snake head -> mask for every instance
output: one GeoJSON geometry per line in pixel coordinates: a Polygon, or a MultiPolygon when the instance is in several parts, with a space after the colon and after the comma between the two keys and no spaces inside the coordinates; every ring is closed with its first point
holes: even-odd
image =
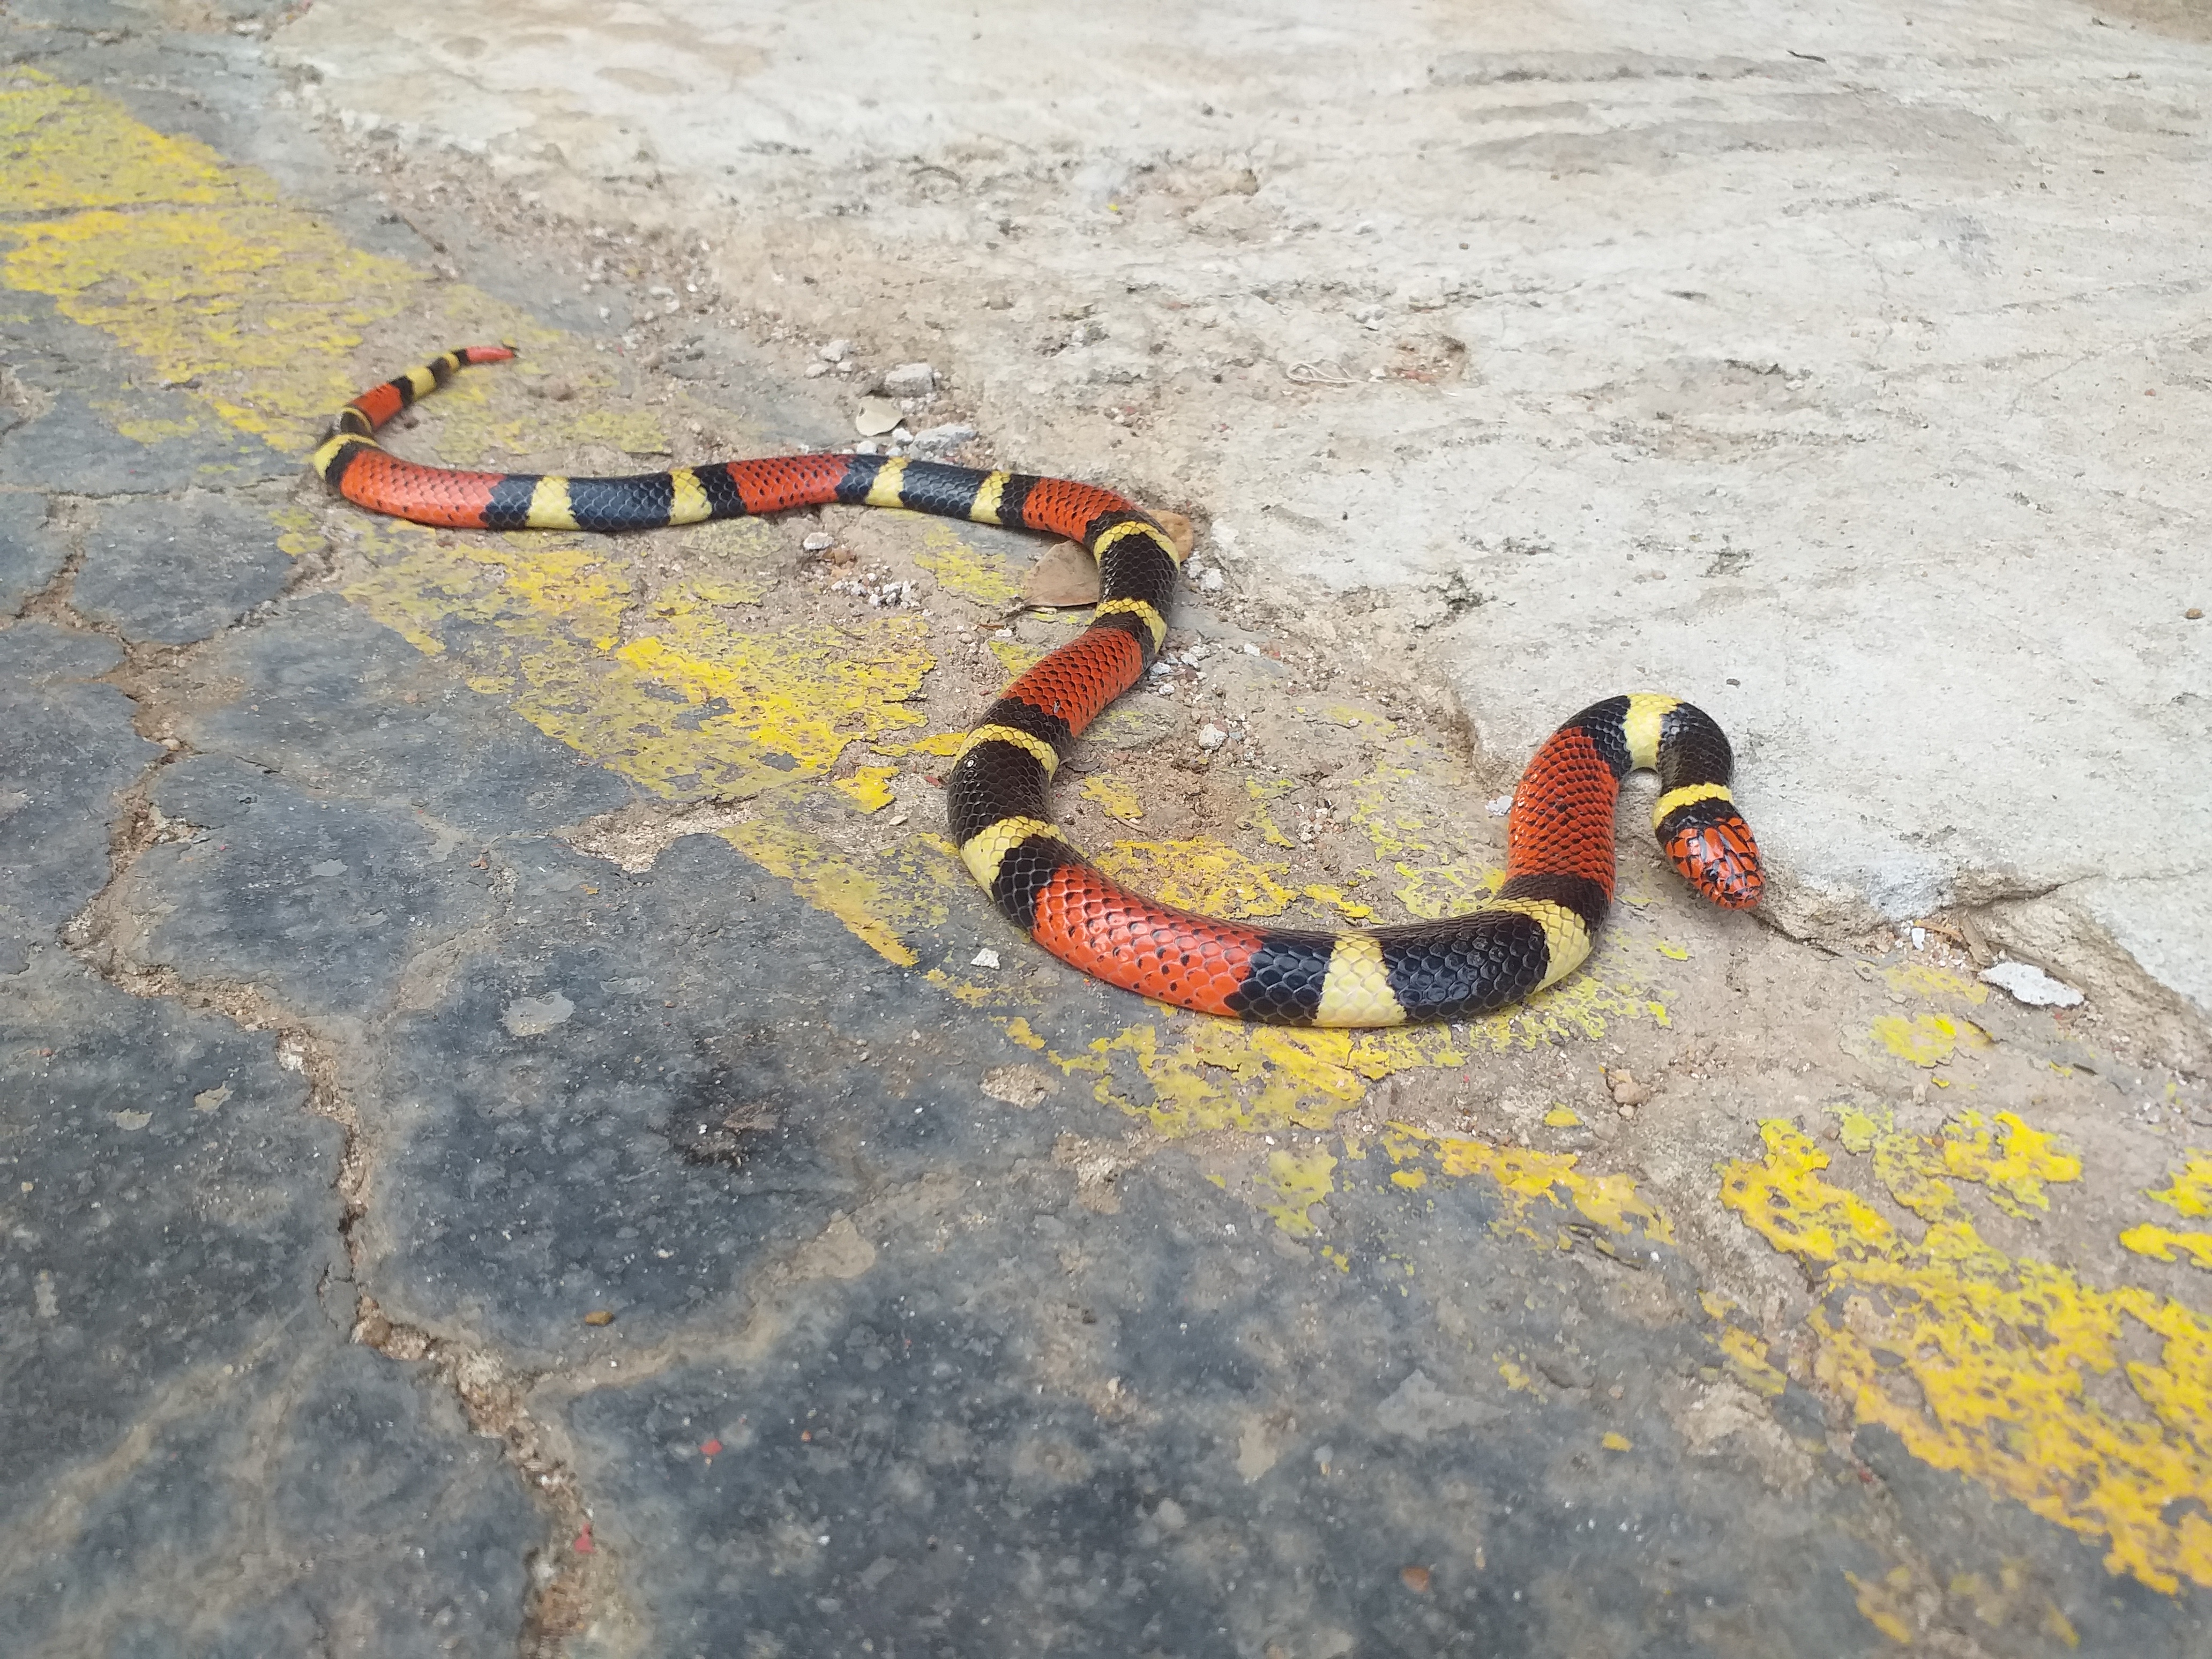
{"type": "Polygon", "coordinates": [[[1699,821],[1672,824],[1663,848],[1669,862],[1705,899],[1725,909],[1750,909],[1762,898],[1764,882],[1757,846],[1747,823],[1731,809],[1719,812],[1695,815],[1699,821]]]}

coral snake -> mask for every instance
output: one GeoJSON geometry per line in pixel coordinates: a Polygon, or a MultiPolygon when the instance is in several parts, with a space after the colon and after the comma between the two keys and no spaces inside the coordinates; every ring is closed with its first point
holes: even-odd
{"type": "Polygon", "coordinates": [[[511,358],[504,346],[459,349],[362,395],[344,408],[312,462],[326,483],[358,506],[427,525],[489,529],[638,530],[839,502],[895,507],[1056,534],[1076,540],[1098,560],[1102,596],[1088,629],[1016,678],[968,735],[945,781],[952,836],[969,869],[1000,910],[1052,954],[1089,975],[1160,1001],[1208,1013],[1293,1026],[1358,1027],[1457,1018],[1500,1010],[1555,982],[1584,961],[1614,888],[1614,806],[1621,779],[1638,767],[1659,773],[1654,826],[1667,858],[1705,898],[1729,909],[1756,905],[1763,879],[1751,830],[1731,803],[1729,742],[1709,715],[1678,698],[1645,694],[1613,696],[1583,710],[1542,743],[1518,782],[1509,816],[1507,875],[1493,897],[1469,914],[1433,921],[1340,933],[1251,927],[1174,909],[1122,889],[1086,860],[1050,821],[1049,781],[1077,738],[1114,700],[1139,680],[1162,647],[1181,559],[1163,528],[1118,494],[1078,482],[870,454],[811,454],[699,465],[630,477],[591,478],[462,471],[419,465],[387,453],[374,441],[376,428],[465,367],[511,358]]]}

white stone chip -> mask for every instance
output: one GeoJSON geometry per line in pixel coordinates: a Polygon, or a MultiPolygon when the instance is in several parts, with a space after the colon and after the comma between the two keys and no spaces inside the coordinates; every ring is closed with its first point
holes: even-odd
{"type": "Polygon", "coordinates": [[[1228,741],[1229,733],[1221,726],[1209,722],[1202,726],[1197,736],[1198,745],[1203,750],[1217,750],[1228,741]]]}
{"type": "Polygon", "coordinates": [[[995,950],[987,947],[979,950],[971,961],[970,965],[995,970],[1000,967],[1000,959],[995,950]]]}
{"type": "Polygon", "coordinates": [[[827,532],[817,532],[806,535],[802,543],[803,550],[811,554],[828,550],[834,544],[834,538],[827,532]]]}
{"type": "Polygon", "coordinates": [[[1492,799],[1486,803],[1486,811],[1490,816],[1501,817],[1509,816],[1512,802],[1512,795],[1507,794],[1492,799]]]}
{"type": "Polygon", "coordinates": [[[2044,970],[2030,963],[2006,961],[1984,970],[1979,976],[1984,981],[2000,987],[2019,1001],[2028,1006],[2071,1007],[2081,1004],[2085,1000],[2083,993],[2048,975],[2044,970]]]}
{"type": "Polygon", "coordinates": [[[862,400],[855,415],[855,428],[862,437],[874,437],[890,433],[902,423],[902,413],[896,403],[880,398],[868,398],[862,400]]]}

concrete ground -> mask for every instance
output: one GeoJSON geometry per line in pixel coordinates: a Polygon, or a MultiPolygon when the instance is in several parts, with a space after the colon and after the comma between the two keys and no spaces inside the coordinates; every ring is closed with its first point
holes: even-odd
{"type": "Polygon", "coordinates": [[[2198,1653],[2212,1600],[2212,1097],[2204,1078],[2203,697],[2203,361],[2201,12],[1836,10],[1779,40],[1759,15],[1434,20],[1076,16],[1051,30],[853,10],[12,1],[0,15],[0,849],[1,1414],[0,1601],[13,1653],[641,1655],[2198,1653]],[[1495,875],[1503,823],[1484,809],[1551,720],[1621,684],[1683,690],[1740,734],[1750,811],[1779,855],[1772,927],[1689,902],[1631,820],[1617,912],[1588,970],[1507,1018],[1376,1036],[1256,1031],[1166,1012],[1060,969],[994,918],[945,845],[936,775],[977,707],[1081,615],[1021,605],[1040,548],[1012,535],[848,510],[627,538],[417,532],[331,501],[301,463],[337,403],[441,345],[502,337],[525,348],[410,415],[394,445],[447,464],[605,471],[843,442],[884,369],[927,359],[942,378],[891,413],[953,453],[1100,477],[1200,522],[1170,673],[1114,711],[1060,787],[1070,833],[1133,882],[1222,915],[1363,921],[1449,913],[1495,875]],[[2089,990],[2086,1004],[2031,1008],[1978,977],[2007,951],[2089,990]]]}

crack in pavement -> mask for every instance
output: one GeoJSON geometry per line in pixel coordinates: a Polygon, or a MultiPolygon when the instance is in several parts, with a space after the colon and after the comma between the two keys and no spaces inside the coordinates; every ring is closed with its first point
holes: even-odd
{"type": "MultiPolygon", "coordinates": [[[[392,1323],[356,1278],[362,1250],[356,1232],[372,1202],[374,1158],[347,1082],[339,1044],[258,986],[226,980],[188,978],[167,965],[131,961],[116,936],[126,927],[121,887],[149,848],[189,838],[151,802],[155,781],[164,769],[207,753],[172,735],[178,717],[157,678],[214,650],[227,636],[257,625],[258,614],[183,646],[149,645],[79,615],[69,603],[70,588],[84,556],[81,536],[60,573],[23,606],[21,616],[110,640],[123,647],[125,660],[100,678],[131,701],[134,727],[166,747],[118,798],[110,831],[108,879],[59,933],[66,950],[100,981],[128,994],[222,1015],[244,1030],[272,1034],[278,1066],[305,1078],[307,1110],[338,1126],[341,1158],[331,1185],[342,1202],[337,1230],[356,1303],[349,1316],[333,1319],[349,1340],[396,1362],[422,1364],[456,1401],[474,1431],[500,1443],[507,1462],[545,1518],[545,1540],[525,1559],[528,1586],[517,1647],[519,1659],[550,1659],[614,1592],[615,1570],[608,1556],[590,1546],[590,1509],[564,1454],[529,1407],[538,1376],[516,1372],[489,1343],[392,1323]]],[[[95,1489],[134,1455],[143,1456],[165,1412],[175,1416],[212,1386],[212,1371],[135,1424],[125,1443],[76,1480],[95,1489]]],[[[458,950],[482,928],[419,951],[410,963],[458,950]]],[[[287,595],[329,578],[328,561],[288,587],[287,595]]],[[[326,1308],[327,1272],[316,1299],[326,1308]]],[[[41,1512],[59,1525],[60,1510],[41,1512]]]]}

